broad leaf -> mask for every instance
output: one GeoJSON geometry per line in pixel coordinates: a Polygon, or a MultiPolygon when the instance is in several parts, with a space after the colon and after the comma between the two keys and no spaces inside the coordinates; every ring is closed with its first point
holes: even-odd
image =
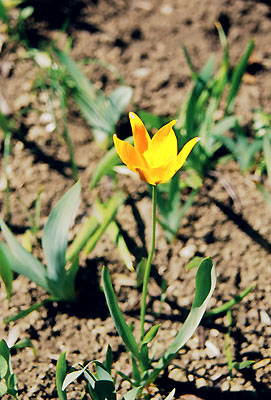
{"type": "Polygon", "coordinates": [[[194,301],[190,312],[183,326],[180,331],[177,335],[174,341],[167,350],[163,358],[166,360],[171,360],[193,334],[200,322],[204,314],[209,301],[212,294],[214,290],[216,282],[216,275],[215,268],[212,262],[211,258],[205,258],[201,263],[198,269],[196,277],[196,291],[194,301]]]}
{"type": "Polygon", "coordinates": [[[129,391],[124,395],[123,400],[135,400],[137,396],[137,395],[142,388],[143,387],[136,387],[134,388],[129,391]]]}
{"type": "Polygon", "coordinates": [[[175,338],[173,342],[166,351],[163,356],[158,362],[153,371],[149,373],[145,380],[144,385],[148,384],[154,381],[160,373],[160,372],[164,370],[176,356],[179,350],[181,349],[194,333],[200,322],[205,312],[207,306],[216,284],[216,272],[213,264],[211,258],[206,258],[201,263],[198,269],[196,277],[196,291],[194,301],[190,312],[181,329],[175,338]]]}
{"type": "Polygon", "coordinates": [[[42,239],[42,246],[46,256],[48,276],[53,293],[63,299],[69,299],[69,297],[73,297],[74,294],[66,290],[64,281],[66,273],[65,267],[66,263],[66,253],[68,238],[68,232],[73,218],[79,203],[80,193],[81,189],[80,182],[77,182],[59,201],[54,208],[49,217],[49,219],[45,226],[42,239]]]}
{"type": "Polygon", "coordinates": [[[1,250],[3,251],[6,258],[10,266],[16,273],[21,274],[27,277],[31,280],[35,282],[40,286],[44,288],[46,291],[50,292],[47,280],[47,273],[45,267],[30,253],[25,249],[21,245],[15,238],[12,233],[2,219],[0,219],[0,223],[3,234],[7,242],[9,247],[4,246],[6,245],[1,246],[1,250]]]}
{"type": "Polygon", "coordinates": [[[85,370],[83,368],[80,370],[74,371],[70,373],[67,374],[63,382],[62,387],[62,391],[64,391],[70,383],[74,382],[77,378],[83,374],[85,370]]]}

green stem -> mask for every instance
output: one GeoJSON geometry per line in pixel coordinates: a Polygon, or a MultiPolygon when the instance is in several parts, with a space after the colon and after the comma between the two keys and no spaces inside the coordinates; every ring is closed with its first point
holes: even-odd
{"type": "Polygon", "coordinates": [[[146,309],[146,301],[148,285],[150,275],[151,265],[155,247],[155,241],[156,221],[156,217],[157,195],[157,187],[153,185],[152,190],[152,201],[153,205],[152,212],[152,240],[151,247],[146,264],[144,275],[143,283],[142,296],[141,311],[140,315],[141,325],[141,343],[142,341],[145,333],[144,328],[146,309]]]}

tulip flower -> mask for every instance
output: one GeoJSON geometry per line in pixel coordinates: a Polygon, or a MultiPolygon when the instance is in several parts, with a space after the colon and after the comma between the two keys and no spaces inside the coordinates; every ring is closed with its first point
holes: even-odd
{"type": "Polygon", "coordinates": [[[151,139],[141,119],[135,114],[131,112],[129,114],[134,140],[134,146],[127,142],[118,139],[115,134],[113,138],[117,153],[125,165],[132,171],[139,174],[141,180],[145,181],[154,186],[157,184],[169,181],[174,175],[183,165],[186,159],[196,143],[201,139],[196,137],[187,142],[178,154],[177,141],[176,136],[172,128],[176,121],[174,120],[170,122],[157,131],[151,139]]]}

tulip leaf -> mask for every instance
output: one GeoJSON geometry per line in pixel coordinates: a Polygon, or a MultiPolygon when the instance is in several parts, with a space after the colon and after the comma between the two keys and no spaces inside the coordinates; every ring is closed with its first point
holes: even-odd
{"type": "Polygon", "coordinates": [[[66,352],[63,352],[60,356],[57,362],[56,369],[56,385],[58,396],[60,400],[67,400],[67,397],[66,392],[64,387],[63,389],[63,384],[65,379],[67,367],[66,366],[66,352]]]}
{"type": "Polygon", "coordinates": [[[249,58],[254,47],[254,43],[253,40],[250,40],[248,45],[245,51],[236,67],[234,69],[232,78],[231,83],[231,85],[228,97],[226,110],[228,112],[232,111],[235,99],[238,91],[240,87],[242,78],[247,68],[249,58]]]}
{"type": "Polygon", "coordinates": [[[0,379],[4,378],[8,371],[8,365],[6,360],[0,353],[0,379]]]}
{"type": "Polygon", "coordinates": [[[65,283],[66,271],[65,267],[66,263],[66,253],[68,238],[68,231],[70,227],[72,219],[79,204],[80,193],[81,189],[80,182],[77,182],[58,202],[52,211],[45,226],[42,238],[42,246],[46,256],[48,276],[50,284],[53,293],[63,299],[71,299],[75,296],[72,292],[65,287],[65,283]]]}
{"type": "Polygon", "coordinates": [[[174,388],[165,399],[166,400],[173,400],[174,398],[175,392],[175,388],[174,388]]]}
{"type": "Polygon", "coordinates": [[[107,115],[107,116],[110,120],[112,126],[114,127],[123,112],[128,104],[130,103],[133,93],[133,91],[131,87],[125,86],[120,86],[111,92],[110,95],[106,98],[109,100],[110,104],[107,109],[108,110],[107,115]]]}
{"type": "Polygon", "coordinates": [[[93,361],[93,362],[96,366],[97,377],[99,381],[100,380],[114,382],[112,377],[109,372],[108,372],[103,364],[98,361],[93,361]]]}
{"type": "Polygon", "coordinates": [[[6,383],[3,381],[1,381],[0,384],[0,395],[3,396],[6,394],[8,389],[6,383]]]}
{"type": "Polygon", "coordinates": [[[106,298],[107,303],[111,316],[113,319],[117,330],[119,334],[124,342],[126,346],[137,359],[139,359],[139,354],[136,342],[131,330],[128,326],[119,308],[113,288],[108,268],[104,265],[102,272],[102,276],[103,286],[106,298]]]}
{"type": "Polygon", "coordinates": [[[130,101],[132,96],[132,88],[125,86],[118,87],[107,97],[90,82],[72,59],[66,54],[56,49],[54,49],[60,61],[65,67],[74,84],[72,91],[74,99],[83,115],[92,128],[95,139],[98,143],[108,143],[112,142],[112,136],[114,132],[115,126],[119,119],[123,111],[130,101]]]}
{"type": "Polygon", "coordinates": [[[36,283],[50,293],[50,289],[47,280],[47,273],[45,267],[30,253],[18,242],[2,219],[0,219],[0,225],[4,236],[7,243],[9,247],[2,245],[1,249],[4,254],[4,256],[12,269],[17,273],[25,276],[36,283]]]}
{"type": "Polygon", "coordinates": [[[12,291],[12,287],[13,275],[10,265],[6,256],[5,257],[5,252],[3,248],[4,244],[0,241],[0,276],[2,279],[6,288],[6,289],[8,300],[10,300],[11,295],[12,291]]]}
{"type": "Polygon", "coordinates": [[[179,350],[181,349],[194,333],[200,322],[205,312],[207,306],[216,284],[216,272],[213,264],[211,258],[205,258],[201,263],[198,269],[196,277],[196,291],[194,301],[191,310],[182,327],[172,343],[158,362],[153,370],[150,371],[144,382],[144,385],[151,383],[156,379],[160,372],[164,370],[176,356],[179,350]]]}
{"type": "Polygon", "coordinates": [[[152,327],[150,329],[145,335],[142,341],[142,345],[147,344],[153,340],[157,333],[161,324],[157,324],[159,325],[155,325],[152,327]]]}
{"type": "MultiPolygon", "coordinates": [[[[131,271],[133,271],[133,265],[131,255],[128,249],[125,241],[116,222],[112,220],[107,227],[106,232],[111,240],[117,247],[121,257],[127,267],[131,271]]],[[[97,218],[99,223],[102,224],[107,215],[108,203],[101,203],[98,198],[95,203],[95,207],[94,212],[97,218]]]]}
{"type": "Polygon", "coordinates": [[[84,255],[86,255],[92,251],[103,234],[111,222],[114,218],[118,210],[119,206],[123,203],[124,199],[123,193],[117,193],[115,196],[110,199],[107,203],[106,208],[103,214],[103,219],[101,224],[100,225],[88,241],[84,249],[84,255]]]}
{"type": "Polygon", "coordinates": [[[97,220],[94,216],[90,216],[84,224],[83,224],[75,238],[71,244],[68,248],[66,254],[66,261],[70,261],[74,259],[79,253],[86,244],[90,238],[94,233],[96,230],[98,226],[98,224],[97,220]]]}
{"type": "Polygon", "coordinates": [[[114,167],[120,163],[119,157],[114,146],[108,151],[106,153],[98,163],[91,178],[90,184],[90,188],[93,189],[104,175],[111,174],[111,175],[114,173],[113,168],[114,167]]]}
{"type": "Polygon", "coordinates": [[[204,257],[194,256],[196,257],[193,257],[187,265],[185,269],[187,270],[185,271],[188,271],[194,268],[198,268],[200,264],[204,259],[204,257]]]}
{"type": "Polygon", "coordinates": [[[70,383],[74,382],[76,379],[84,373],[84,369],[83,368],[80,370],[74,371],[70,373],[67,374],[63,382],[62,387],[62,391],[64,391],[70,383]]]}
{"type": "Polygon", "coordinates": [[[205,258],[201,263],[198,269],[196,277],[196,291],[194,300],[191,311],[188,316],[181,329],[177,335],[174,341],[167,350],[164,356],[166,360],[170,359],[171,361],[173,355],[175,355],[183,346],[192,335],[199,324],[204,314],[210,298],[212,294],[215,287],[216,281],[216,275],[215,268],[211,259],[212,258],[205,258]]]}
{"type": "Polygon", "coordinates": [[[136,387],[134,388],[129,391],[123,396],[123,400],[135,400],[137,398],[138,392],[143,388],[141,387],[136,387]]]}
{"type": "Polygon", "coordinates": [[[106,357],[104,364],[105,367],[109,374],[110,373],[111,375],[112,366],[113,362],[113,358],[112,349],[110,345],[108,344],[107,348],[106,357]]]}

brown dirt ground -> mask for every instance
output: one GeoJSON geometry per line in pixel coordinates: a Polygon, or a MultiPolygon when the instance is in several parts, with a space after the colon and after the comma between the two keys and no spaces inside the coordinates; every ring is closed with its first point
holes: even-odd
{"type": "MultiPolygon", "coordinates": [[[[189,209],[177,238],[170,246],[166,243],[163,232],[159,228],[153,267],[157,272],[151,280],[150,297],[153,308],[148,308],[148,319],[153,322],[153,312],[159,305],[160,290],[156,276],[163,275],[168,283],[167,297],[159,320],[162,324],[158,339],[158,347],[162,349],[179,328],[193,300],[195,271],[186,273],[184,267],[193,254],[212,256],[217,268],[218,282],[210,306],[221,305],[254,282],[256,287],[233,312],[234,322],[230,344],[234,360],[254,359],[256,363],[254,367],[238,372],[234,370],[233,381],[229,381],[224,347],[227,328],[227,317],[204,323],[180,353],[168,377],[161,378],[159,385],[162,396],[176,386],[177,397],[187,393],[206,399],[269,399],[271,392],[270,379],[271,375],[270,236],[270,214],[262,197],[256,189],[249,174],[240,174],[235,162],[219,167],[218,172],[234,186],[240,202],[240,211],[230,200],[220,181],[206,180],[193,206],[189,209]]],[[[67,7],[40,8],[31,26],[32,43],[38,36],[57,39],[62,45],[70,34],[74,38],[71,55],[78,61],[86,57],[93,57],[114,65],[134,91],[133,103],[129,109],[145,109],[160,115],[174,116],[193,83],[180,44],[185,44],[197,68],[203,66],[212,51],[220,61],[221,49],[214,27],[215,21],[220,20],[227,32],[232,64],[238,60],[250,38],[255,39],[254,66],[248,80],[243,84],[237,100],[236,111],[246,123],[251,121],[251,109],[260,107],[269,112],[271,95],[271,8],[269,1],[237,0],[115,0],[71,1],[67,7]],[[65,18],[69,18],[68,34],[58,32],[65,18]]],[[[75,305],[52,304],[7,327],[0,325],[0,338],[29,337],[36,345],[37,357],[28,348],[13,354],[13,365],[19,381],[19,399],[57,399],[54,379],[56,362],[62,351],[66,350],[69,364],[97,359],[103,361],[107,342],[112,346],[117,369],[130,373],[123,345],[117,335],[99,287],[100,271],[104,262],[110,268],[121,307],[128,321],[134,323],[136,333],[138,329],[138,291],[133,287],[134,275],[127,272],[109,239],[105,235],[82,266],[79,279],[80,301],[75,305]]],[[[31,110],[20,119],[20,137],[13,139],[13,152],[10,159],[11,199],[11,227],[19,237],[28,225],[25,211],[17,198],[21,198],[28,207],[32,207],[39,188],[43,186],[41,221],[43,225],[53,205],[73,183],[68,162],[68,153],[57,135],[47,133],[39,115],[46,110],[43,98],[30,92],[37,72],[31,61],[20,57],[22,50],[18,47],[15,52],[2,52],[0,60],[2,65],[12,64],[11,73],[6,77],[2,67],[1,88],[11,109],[16,111],[29,104],[31,110]]],[[[83,217],[91,212],[91,204],[97,193],[110,195],[114,187],[108,178],[103,179],[98,189],[90,194],[88,187],[89,180],[96,164],[103,153],[92,140],[91,131],[73,107],[69,117],[69,126],[83,187],[82,201],[75,231],[83,217]]],[[[151,204],[145,184],[126,177],[120,184],[128,192],[129,200],[118,212],[117,220],[131,239],[131,250],[137,260],[146,253],[150,237],[149,219],[151,204]],[[142,220],[134,219],[135,209],[142,220]]],[[[14,293],[9,306],[1,287],[1,317],[9,316],[44,298],[45,293],[20,275],[14,282],[14,293]]],[[[117,77],[105,67],[91,64],[84,68],[91,81],[107,92],[117,85],[117,77]]],[[[81,398],[75,387],[70,387],[69,399],[81,398]]],[[[1,201],[5,198],[1,188],[1,201]]]]}

